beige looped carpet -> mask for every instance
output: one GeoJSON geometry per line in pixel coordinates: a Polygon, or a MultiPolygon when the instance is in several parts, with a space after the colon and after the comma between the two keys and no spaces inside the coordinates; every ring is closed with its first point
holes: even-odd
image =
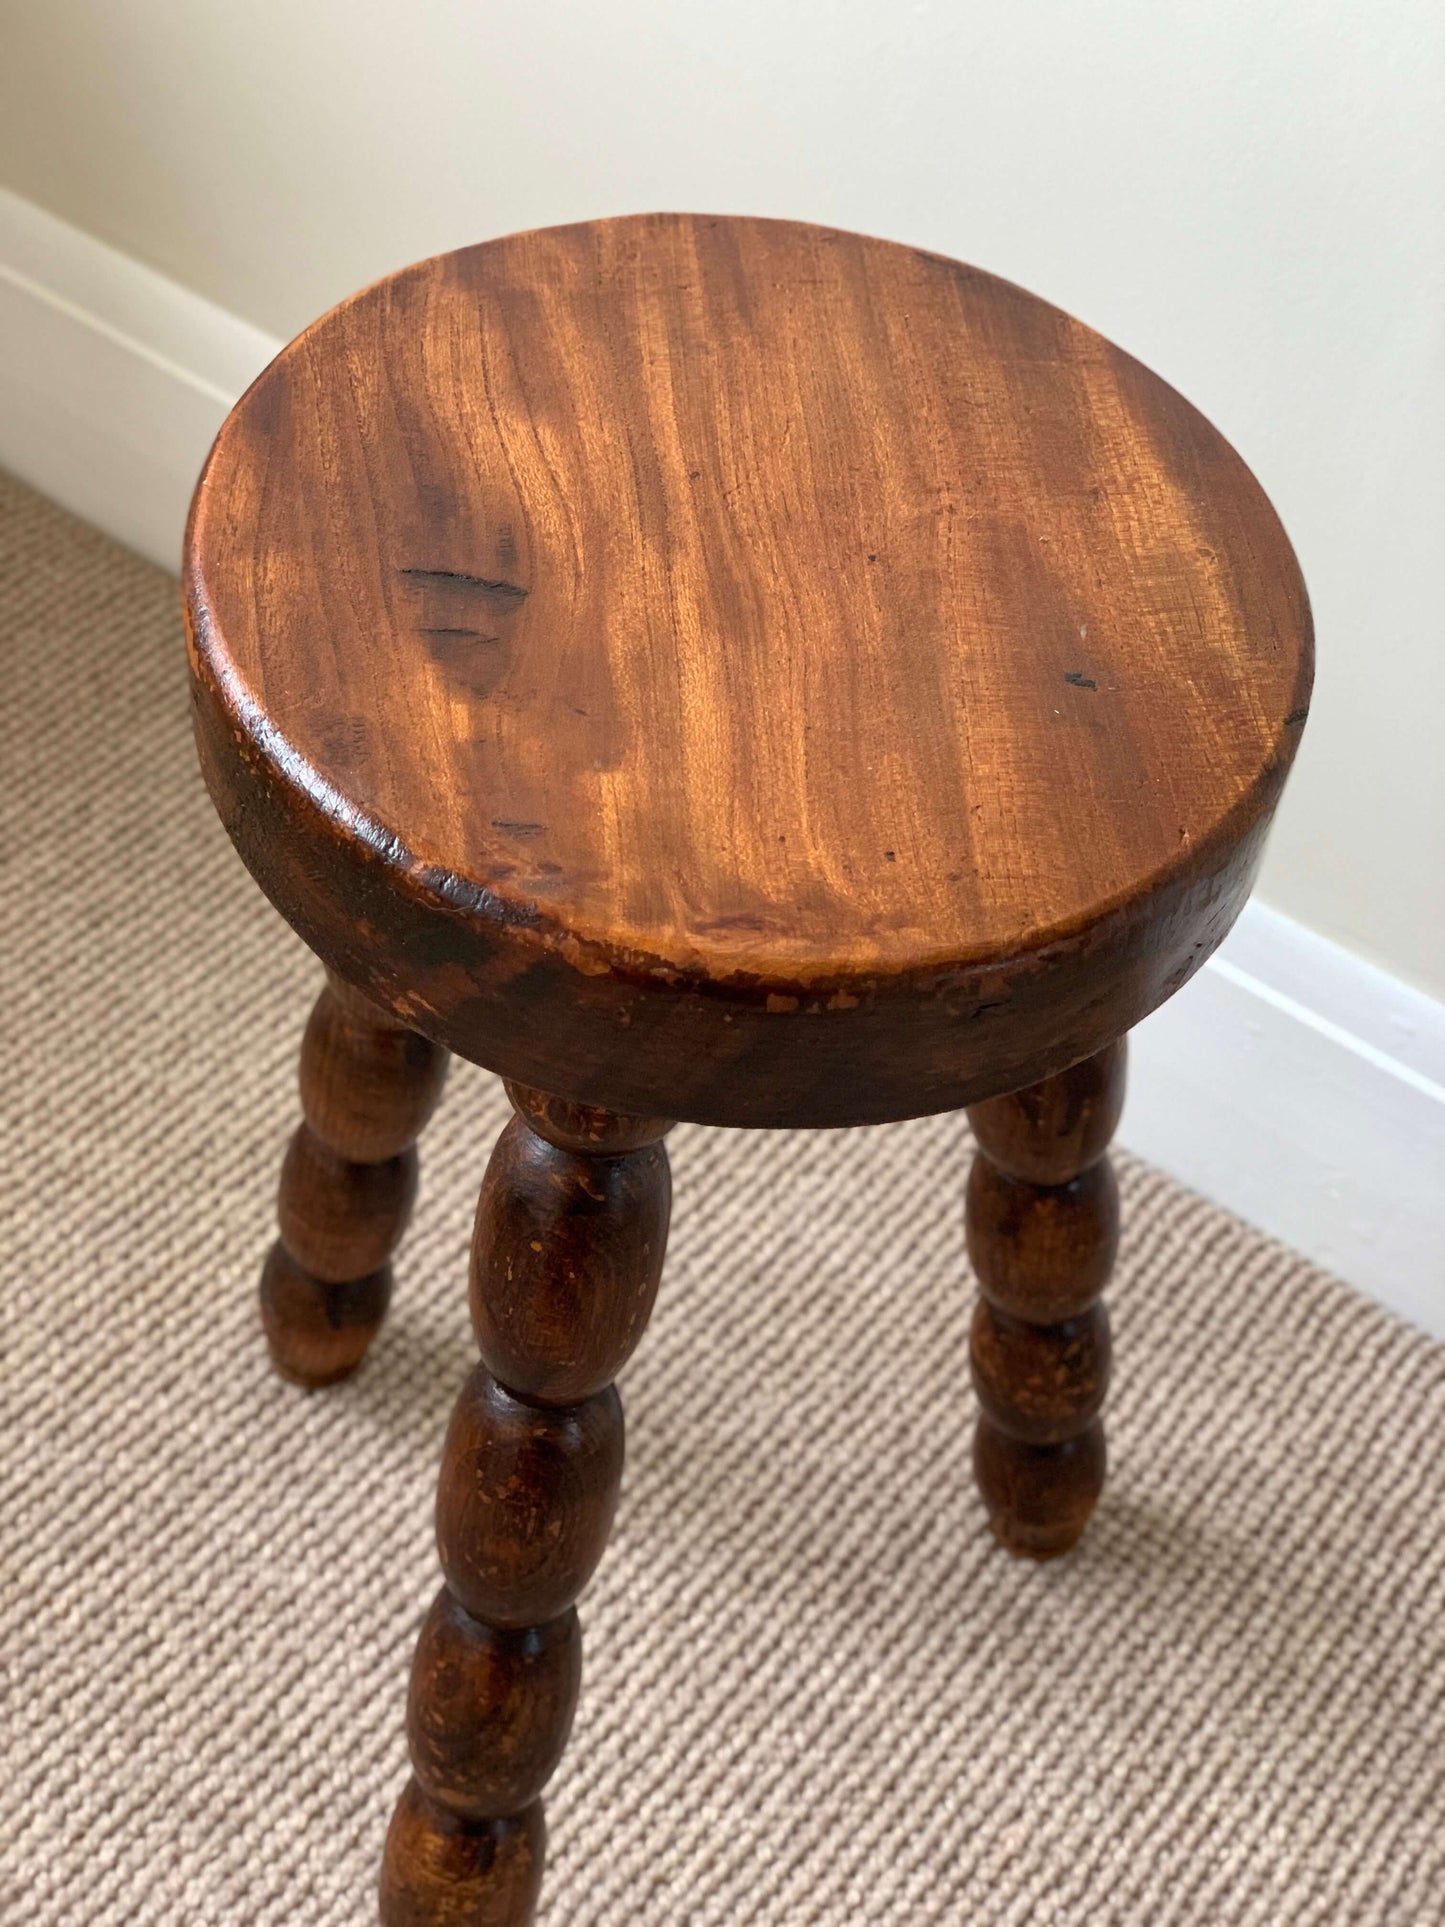
{"type": "MultiPolygon", "coordinates": [[[[768,1137],[686,1128],[675,1133],[676,1226],[656,1320],[625,1380],[630,1466],[613,1547],[584,1603],[587,1661],[582,1712],[553,1796],[547,1927],[894,1923],[1418,1927],[1445,1920],[1445,1353],[1326,1276],[1125,1157],[1126,1241],[1112,1295],[1118,1356],[1108,1492],[1079,1556],[1038,1569],[994,1551],[970,1489],[963,1120],[945,1117],[877,1130],[768,1137]]],[[[423,1146],[424,1186],[389,1325],[360,1378],[326,1395],[289,1390],[267,1372],[253,1308],[282,1144],[295,1119],[294,1050],[318,972],[247,880],[208,808],[191,754],[174,583],[9,483],[0,490],[0,728],[3,902],[4,1650],[10,1702],[0,1812],[0,1916],[8,1927],[365,1923],[386,1812],[405,1774],[400,1718],[411,1638],[436,1582],[429,1523],[435,1462],[452,1394],[472,1361],[463,1287],[469,1214],[504,1100],[493,1078],[461,1065],[423,1146]]]]}

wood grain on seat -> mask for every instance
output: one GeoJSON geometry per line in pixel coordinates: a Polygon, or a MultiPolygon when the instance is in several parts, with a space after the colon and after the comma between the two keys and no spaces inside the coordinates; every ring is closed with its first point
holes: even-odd
{"type": "Polygon", "coordinates": [[[423,262],[345,302],[283,351],[227,421],[199,488],[188,540],[187,586],[202,755],[228,827],[265,889],[326,960],[417,1029],[532,1086],[625,1111],[738,1123],[837,1123],[950,1107],[1040,1079],[1110,1042],[1177,987],[1219,941],[1243,902],[1308,703],[1312,648],[1304,585],[1276,516],[1245,465],[1194,408],[1127,355],[1047,303],[974,269],[906,247],[795,223],[647,215],[522,234],[423,262]]]}

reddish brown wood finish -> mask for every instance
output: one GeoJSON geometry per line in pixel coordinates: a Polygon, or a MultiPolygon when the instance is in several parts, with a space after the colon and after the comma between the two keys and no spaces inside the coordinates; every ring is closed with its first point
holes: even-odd
{"type": "Polygon", "coordinates": [[[510,1077],[615,1110],[728,1124],[833,1125],[949,1109],[1032,1083],[1103,1047],[1181,985],[1224,935],[1245,898],[1309,700],[1312,641],[1303,584],[1271,506],[1231,447],[1173,390],[1083,325],[1007,282],[914,249],[796,223],[642,215],[514,236],[419,264],[342,304],[272,363],[225,424],[195,498],[186,575],[198,741],[216,805],[260,883],[315,950],[415,1028],[510,1077]]]}
{"type": "Polygon", "coordinates": [[[415,1778],[432,1800],[470,1819],[493,1820],[519,1813],[538,1798],[559,1761],[570,1731],[580,1683],[582,1639],[576,1611],[570,1608],[548,1622],[521,1630],[499,1629],[478,1621],[445,1586],[424,1623],[415,1656],[408,1707],[408,1737],[415,1778]]]}
{"type": "MultiPolygon", "coordinates": [[[[471,1303],[473,1324],[480,1351],[497,1377],[523,1397],[560,1405],[575,1404],[603,1391],[632,1352],[648,1320],[660,1277],[669,1209],[666,1151],[655,1136],[669,1127],[658,1120],[639,1121],[634,1128],[652,1133],[627,1156],[598,1157],[595,1143],[584,1153],[543,1137],[519,1116],[506,1127],[493,1154],[483,1187],[476,1224],[471,1303]]],[[[551,1113],[535,1113],[547,1131],[566,1133],[551,1113]]]]}
{"type": "Polygon", "coordinates": [[[384,1927],[521,1927],[532,1920],[541,1886],[546,1837],[542,1806],[538,1800],[515,1816],[480,1823],[466,1820],[434,1801],[413,1781],[406,1787],[395,1810],[387,1836],[381,1880],[380,1915],[384,1927]]]}
{"type": "Polygon", "coordinates": [[[917,250],[799,223],[657,214],[517,235],[417,264],[340,305],[281,354],[227,419],[196,493],[186,544],[185,593],[197,743],[216,808],[261,887],[337,976],[303,1046],[304,1124],[288,1153],[262,1304],[278,1366],[311,1385],[353,1370],[381,1316],[416,1174],[413,1144],[451,1049],[503,1073],[519,1115],[496,1147],[477,1214],[471,1311],[483,1363],[463,1390],[448,1438],[437,1511],[445,1589],[421,1636],[408,1715],[415,1776],[392,1822],[381,1895],[387,1925],[524,1922],[536,1901],[544,1838],[539,1791],[567,1737],[580,1651],[572,1603],[600,1556],[620,1479],[623,1419],[611,1378],[638,1340],[656,1292],[669,1206],[663,1117],[772,1126],[859,1124],[969,1105],[981,1147],[968,1187],[969,1246],[985,1292],[973,1331],[978,1475],[999,1538],[1039,1557],[1073,1544],[1102,1485],[1109,1325],[1097,1298],[1114,1257],[1118,1204],[1106,1153],[1122,1089],[1122,1035],[1199,968],[1244,903],[1308,708],[1313,651],[1306,591],[1273,509],[1236,453],[1179,394],[1085,326],[1005,281],[917,250]]]}
{"type": "Polygon", "coordinates": [[[316,1388],[346,1376],[358,1367],[387,1309],[392,1285],[390,1258],[404,1230],[416,1194],[417,1158],[413,1140],[437,1103],[449,1059],[445,1049],[409,1030],[333,976],[319,995],[303,1037],[300,1066],[303,1121],[291,1140],[282,1168],[278,1213],[281,1236],[266,1259],[260,1288],[263,1322],[273,1362],[282,1376],[316,1388]]]}
{"type": "Polygon", "coordinates": [[[623,1469],[623,1412],[612,1378],[640,1338],[658,1284],[671,1202],[664,1120],[616,1116],[511,1085],[516,1112],[494,1148],[479,1202],[472,1249],[471,1296],[481,1362],[463,1389],[445,1442],[437,1505],[438,1550],[446,1583],[423,1628],[413,1667],[407,1716],[414,1778],[392,1820],[380,1888],[383,1927],[454,1922],[460,1927],[524,1927],[535,1905],[544,1843],[539,1796],[565,1745],[579,1688],[581,1645],[574,1603],[602,1556],[623,1469]]]}
{"type": "Polygon", "coordinates": [[[1080,1537],[1103,1486],[1106,1460],[1100,1413],[1108,1386],[1111,1348],[1107,1315],[1098,1298],[1112,1267],[1118,1236],[1118,1197],[1107,1149],[1123,1104],[1126,1051],[1122,1041],[1036,1086],[974,1106],[968,1111],[979,1145],[968,1182],[966,1216],[969,1254],[982,1288],[971,1334],[971,1366],[981,1408],[975,1444],[975,1469],[993,1531],[1008,1549],[1039,1559],[1066,1553],[1080,1537]]]}

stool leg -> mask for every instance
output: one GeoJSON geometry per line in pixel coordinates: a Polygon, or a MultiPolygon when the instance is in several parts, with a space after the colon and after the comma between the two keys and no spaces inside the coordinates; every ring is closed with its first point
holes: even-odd
{"type": "Polygon", "coordinates": [[[617,1500],[623,1457],[623,1417],[613,1377],[640,1339],[657,1291],[671,1205],[665,1121],[625,1118],[508,1084],[515,1111],[492,1152],[478,1207],[471,1257],[471,1313],[481,1361],[462,1390],[445,1442],[437,1504],[437,1537],[444,1584],[423,1626],[413,1665],[407,1723],[413,1774],[390,1823],[381,1876],[382,1927],[517,1927],[532,1920],[546,1844],[540,1795],[567,1742],[580,1681],[581,1640],[574,1603],[601,1557],[617,1500]]]}
{"type": "Polygon", "coordinates": [[[447,1052],[381,1010],[330,973],[304,1032],[300,1056],[302,1119],[283,1161],[279,1195],[280,1237],[265,1261],[260,1290],[263,1323],[274,1366],[283,1377],[310,1388],[331,1384],[357,1369],[385,1314],[393,1283],[389,1261],[410,1215],[417,1184],[416,1137],[438,1100],[449,1060],[447,1052]]]}
{"type": "Polygon", "coordinates": [[[1013,1552],[1041,1559],[1065,1554],[1080,1537],[1101,1491],[1105,1473],[1104,1432],[1099,1419],[1111,1363],[1109,1321],[1099,1297],[1113,1265],[1118,1239],[1118,1194],[1107,1150],[1123,1104],[1126,1044],[1121,1040],[1065,1072],[1023,1090],[968,1109],[979,1147],[968,1182],[966,1216],[969,1255],[983,1290],[970,1333],[972,1374],[982,1410],[975,1441],[975,1472],[996,1539],[1013,1552]]]}

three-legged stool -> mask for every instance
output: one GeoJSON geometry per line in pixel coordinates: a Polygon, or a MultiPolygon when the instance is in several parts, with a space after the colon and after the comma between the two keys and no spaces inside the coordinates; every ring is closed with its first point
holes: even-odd
{"type": "Polygon", "coordinates": [[[262,1275],[264,1324],[278,1370],[317,1386],[355,1369],[382,1317],[415,1184],[416,1144],[452,1051],[503,1074],[515,1108],[484,1177],[472,1253],[471,1312],[481,1361],[458,1397],[436,1507],[443,1587],[420,1635],[407,1713],[413,1768],[384,1852],[384,1923],[522,1923],[532,1916],[544,1858],[541,1792],[565,1745],[580,1680],[576,1599],[601,1557],[619,1490],[624,1428],[614,1377],[641,1337],[658,1284],[669,1217],[668,1121],[823,1128],[968,1107],[981,1149],[967,1187],[968,1246],[984,1292],[973,1327],[978,1479],[995,1535],[1010,1550],[1048,1558],[1075,1543],[1102,1488],[1109,1330],[1100,1298],[1117,1242],[1117,1197],[1106,1150],[1121,1107],[1126,1031],[1182,985],[1225,935],[1247,895],[1309,701],[1308,603],[1289,545],[1261,489],[1228,444],[1174,391],[1079,322],[1013,286],[934,254],[801,224],[657,215],[525,233],[415,265],[344,303],[285,349],[228,418],[196,491],[186,584],[198,743],[211,794],[247,865],[329,971],[301,1050],[303,1115],[281,1171],[280,1236],[262,1275]]]}

